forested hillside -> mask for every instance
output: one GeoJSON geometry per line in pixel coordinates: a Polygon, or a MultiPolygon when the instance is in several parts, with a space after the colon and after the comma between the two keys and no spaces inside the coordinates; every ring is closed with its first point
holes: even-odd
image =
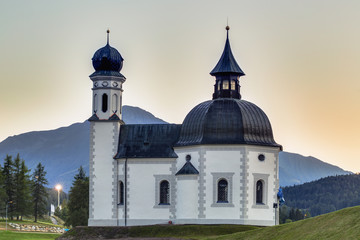
{"type": "Polygon", "coordinates": [[[287,207],[302,209],[304,212],[309,211],[312,217],[318,215],[353,206],[360,205],[360,175],[354,174],[349,175],[331,176],[319,180],[291,187],[287,187],[283,188],[284,196],[286,201],[285,203],[287,207]]]}

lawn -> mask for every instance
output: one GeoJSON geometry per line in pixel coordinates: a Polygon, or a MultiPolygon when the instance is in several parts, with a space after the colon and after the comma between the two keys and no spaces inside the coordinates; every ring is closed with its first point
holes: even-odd
{"type": "MultiPolygon", "coordinates": [[[[245,232],[241,232],[227,235],[220,236],[210,239],[225,240],[238,240],[242,239],[251,240],[261,240],[265,239],[270,240],[275,240],[279,239],[284,240],[300,240],[304,239],[311,240],[317,240],[360,239],[360,206],[357,206],[344,209],[334,212],[303,220],[291,223],[284,224],[276,226],[263,228],[245,232]]],[[[200,239],[208,239],[206,236],[200,239]]]]}
{"type": "Polygon", "coordinates": [[[26,240],[31,239],[42,240],[55,239],[61,235],[61,234],[46,233],[32,232],[21,232],[13,231],[14,229],[10,226],[9,225],[10,222],[19,224],[24,225],[44,226],[53,227],[63,227],[59,225],[59,226],[46,222],[38,222],[36,223],[30,220],[16,221],[18,220],[8,220],[8,231],[5,231],[5,225],[6,221],[4,220],[0,220],[0,232],[0,240],[26,240]]]}
{"type": "Polygon", "coordinates": [[[49,240],[49,239],[53,240],[60,236],[62,234],[58,234],[40,233],[26,233],[22,232],[4,231],[0,231],[0,240],[28,240],[32,239],[37,240],[49,240]]]}
{"type": "Polygon", "coordinates": [[[90,238],[102,237],[111,239],[124,238],[143,238],[147,237],[158,238],[170,238],[193,239],[199,239],[205,237],[210,237],[251,230],[259,228],[255,226],[237,225],[152,225],[148,226],[117,227],[75,227],[61,237],[82,240],[86,240],[90,238]]]}

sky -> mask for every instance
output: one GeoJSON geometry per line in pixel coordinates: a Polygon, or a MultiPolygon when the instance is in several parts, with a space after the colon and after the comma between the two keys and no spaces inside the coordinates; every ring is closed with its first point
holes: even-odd
{"type": "Polygon", "coordinates": [[[198,104],[212,98],[214,79],[209,73],[219,60],[225,44],[227,21],[230,27],[229,36],[233,54],[246,76],[240,78],[242,99],[252,102],[264,110],[271,122],[275,139],[287,151],[315,157],[353,172],[360,172],[359,144],[360,125],[360,0],[255,0],[197,0],[176,1],[172,0],[115,0],[91,1],[8,0],[0,2],[0,142],[10,136],[32,131],[49,130],[84,121],[91,116],[91,91],[92,83],[88,76],[93,72],[91,59],[95,51],[106,44],[106,30],[110,28],[110,45],[116,48],[125,59],[122,73],[127,79],[123,86],[123,101],[125,105],[137,106],[170,123],[181,123],[189,111],[198,104]]]}

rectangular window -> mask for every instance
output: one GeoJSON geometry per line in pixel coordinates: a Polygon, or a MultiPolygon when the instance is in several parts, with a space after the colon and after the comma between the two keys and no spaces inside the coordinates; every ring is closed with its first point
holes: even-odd
{"type": "Polygon", "coordinates": [[[233,79],[231,82],[231,90],[236,90],[235,86],[235,82],[233,79]]]}
{"type": "Polygon", "coordinates": [[[223,83],[223,88],[224,90],[228,90],[229,88],[229,81],[228,80],[224,80],[223,83]]]}

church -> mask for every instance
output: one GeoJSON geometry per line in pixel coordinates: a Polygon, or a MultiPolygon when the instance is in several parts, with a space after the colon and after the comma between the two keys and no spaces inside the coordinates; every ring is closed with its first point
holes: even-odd
{"type": "Polygon", "coordinates": [[[240,88],[240,77],[245,75],[233,56],[229,40],[229,27],[226,26],[227,36],[224,49],[220,59],[210,73],[214,78],[214,88],[212,99],[198,104],[187,115],[182,124],[127,124],[122,121],[122,103],[123,85],[126,79],[120,72],[123,66],[123,58],[117,50],[109,45],[109,31],[106,45],[95,52],[92,61],[95,72],[89,76],[93,83],[92,94],[92,115],[89,119],[90,123],[90,152],[89,167],[90,189],[88,226],[125,226],[163,224],[239,224],[269,226],[278,224],[278,204],[277,193],[279,186],[279,154],[283,147],[275,142],[270,122],[266,114],[255,104],[241,99],[240,88]]]}

